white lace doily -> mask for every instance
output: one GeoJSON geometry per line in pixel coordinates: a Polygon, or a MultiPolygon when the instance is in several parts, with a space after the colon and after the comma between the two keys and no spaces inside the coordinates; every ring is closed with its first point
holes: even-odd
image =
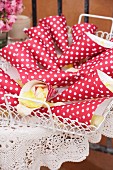
{"type": "Polygon", "coordinates": [[[104,123],[103,129],[102,130],[102,134],[107,137],[112,138],[113,138],[113,113],[112,111],[110,115],[110,113],[108,114],[104,123]]]}
{"type": "Polygon", "coordinates": [[[40,170],[41,165],[42,166],[46,166],[51,170],[58,170],[59,167],[60,169],[61,164],[67,161],[75,162],[79,162],[84,160],[89,154],[89,142],[94,143],[98,143],[101,139],[101,135],[104,135],[109,137],[113,137],[113,115],[111,112],[106,118],[105,122],[104,122],[102,127],[99,130],[87,135],[83,135],[79,136],[60,132],[54,132],[45,128],[28,126],[20,124],[13,124],[9,126],[7,124],[2,127],[0,127],[0,169],[5,170],[24,170],[40,170]]]}
{"type": "MultiPolygon", "coordinates": [[[[56,170],[60,168],[61,164],[67,161],[75,162],[79,162],[85,159],[89,154],[89,142],[95,143],[100,141],[102,133],[106,136],[113,136],[113,131],[110,131],[110,129],[113,129],[113,123],[111,123],[109,127],[105,122],[102,130],[93,134],[86,136],[77,136],[59,132],[54,132],[43,128],[37,127],[30,127],[15,125],[11,127],[1,127],[0,130],[0,169],[5,170],[17,170],[40,170],[41,165],[42,166],[46,166],[50,169],[52,170],[56,170]],[[109,131],[111,132],[109,135],[109,131]]],[[[110,114],[110,118],[108,115],[108,120],[113,120],[113,116],[112,114],[112,118],[110,114]]]]}
{"type": "Polygon", "coordinates": [[[79,136],[80,137],[71,136],[67,134],[63,133],[54,133],[51,131],[46,130],[43,128],[35,127],[37,128],[25,127],[16,127],[16,125],[12,127],[0,128],[0,169],[5,170],[35,170],[39,170],[41,165],[42,166],[46,166],[50,168],[52,170],[56,170],[60,167],[63,162],[68,161],[78,162],[84,160],[89,153],[89,145],[87,137],[79,136]]]}

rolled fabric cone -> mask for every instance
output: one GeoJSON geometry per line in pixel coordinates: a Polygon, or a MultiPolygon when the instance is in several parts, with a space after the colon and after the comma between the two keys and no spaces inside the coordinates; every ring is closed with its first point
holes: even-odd
{"type": "Polygon", "coordinates": [[[96,56],[95,56],[88,60],[84,63],[83,63],[77,67],[79,68],[77,69],[80,69],[80,72],[83,74],[87,74],[93,71],[94,71],[95,68],[93,67],[96,67],[101,60],[104,60],[105,56],[106,53],[107,55],[107,52],[105,51],[100,54],[96,56]]]}
{"type": "Polygon", "coordinates": [[[95,34],[97,29],[97,26],[93,24],[89,23],[80,23],[82,24],[77,24],[72,26],[72,37],[73,41],[76,41],[79,37],[81,35],[85,32],[90,32],[91,34],[95,34]]]}
{"type": "Polygon", "coordinates": [[[77,81],[80,77],[79,72],[77,73],[61,71],[62,70],[58,71],[50,70],[41,69],[37,69],[33,68],[35,69],[24,68],[18,67],[17,69],[20,75],[20,77],[22,81],[23,85],[24,84],[29,81],[34,79],[39,80],[41,80],[53,86],[62,87],[70,85],[75,83],[75,81],[77,81]]]}
{"type": "Polygon", "coordinates": [[[20,92],[21,88],[19,84],[17,83],[12,79],[11,79],[9,75],[5,73],[1,68],[0,70],[0,87],[2,88],[6,91],[12,94],[17,94],[17,96],[20,92]]]}
{"type": "MultiPolygon", "coordinates": [[[[103,98],[99,99],[93,99],[81,101],[78,101],[74,103],[62,105],[60,106],[55,106],[51,107],[52,115],[53,113],[53,118],[58,117],[62,121],[63,118],[66,118],[68,121],[68,119],[77,121],[79,123],[83,123],[87,125],[90,125],[91,124],[91,120],[94,113],[97,108],[102,102],[106,100],[106,98],[103,98]]],[[[42,114],[43,112],[45,113],[47,112],[49,114],[47,110],[47,108],[40,108],[39,110],[42,114]]],[[[30,113],[33,115],[38,116],[38,113],[36,109],[36,113],[34,110],[34,113],[30,113]]],[[[68,123],[71,123],[69,120],[68,123]]]]}
{"type": "Polygon", "coordinates": [[[53,59],[53,56],[52,58],[50,53],[44,45],[41,39],[39,37],[37,38],[32,38],[25,41],[27,47],[32,53],[34,57],[37,61],[42,66],[46,69],[48,69],[59,70],[59,69],[55,61],[55,59],[53,59]]]}
{"type": "Polygon", "coordinates": [[[50,31],[49,27],[47,27],[44,23],[40,21],[40,22],[37,27],[25,28],[24,31],[28,36],[30,38],[36,38],[40,37],[40,38],[43,42],[47,49],[50,53],[52,58],[55,59],[57,59],[57,56],[54,44],[50,31]]]}
{"type": "Polygon", "coordinates": [[[93,58],[89,60],[85,63],[83,64],[78,67],[80,74],[88,74],[92,72],[97,69],[102,71],[109,75],[109,76],[113,77],[113,49],[111,48],[112,49],[108,49],[104,52],[99,55],[98,55],[93,58]]]}
{"type": "Polygon", "coordinates": [[[23,42],[14,42],[16,43],[12,43],[8,45],[1,49],[0,50],[0,56],[1,56],[8,61],[15,67],[27,67],[34,68],[34,67],[38,68],[38,66],[37,62],[34,58],[31,52],[26,48],[26,44],[23,42]]]}
{"type": "Polygon", "coordinates": [[[67,49],[68,45],[68,39],[67,24],[66,19],[63,15],[59,16],[57,15],[55,16],[50,16],[46,18],[45,18],[44,22],[46,22],[46,25],[49,26],[53,37],[58,47],[63,51],[65,51],[67,49]]]}
{"type": "Polygon", "coordinates": [[[56,62],[57,64],[60,68],[68,64],[77,63],[84,59],[88,59],[91,58],[96,55],[104,51],[105,51],[106,48],[110,48],[113,47],[113,43],[109,41],[103,39],[92,34],[86,33],[83,34],[79,37],[77,41],[73,42],[69,48],[68,46],[68,50],[65,51],[62,55],[56,62]]]}
{"type": "MultiPolygon", "coordinates": [[[[107,89],[108,88],[112,93],[113,91],[113,78],[112,78],[106,74],[106,73],[99,70],[97,70],[97,72],[99,76],[100,79],[107,89]]],[[[100,93],[104,93],[103,90],[103,89],[97,89],[102,92],[100,93]]]]}
{"type": "Polygon", "coordinates": [[[2,68],[4,72],[8,75],[9,75],[9,77],[19,84],[21,88],[23,86],[20,76],[17,69],[15,69],[17,68],[11,65],[9,68],[8,66],[6,70],[6,67],[2,68]]]}
{"type": "MultiPolygon", "coordinates": [[[[0,104],[4,104],[5,105],[6,104],[4,96],[6,94],[8,94],[8,92],[1,87],[0,88],[0,104]]],[[[18,103],[18,99],[17,98],[13,98],[8,96],[7,98],[8,102],[8,104],[12,106],[16,106],[18,103]]]]}
{"type": "Polygon", "coordinates": [[[51,102],[60,102],[58,101],[66,102],[70,101],[81,100],[97,98],[108,97],[112,97],[113,95],[113,93],[104,86],[98,75],[98,74],[97,70],[93,72],[85,76],[86,77],[81,77],[81,79],[77,81],[72,85],[70,86],[66,89],[54,97],[51,102]]]}

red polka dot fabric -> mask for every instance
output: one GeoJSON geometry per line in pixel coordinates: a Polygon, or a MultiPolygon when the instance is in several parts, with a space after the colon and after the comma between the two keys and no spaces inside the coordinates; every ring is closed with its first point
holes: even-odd
{"type": "Polygon", "coordinates": [[[30,51],[31,51],[36,61],[42,66],[46,69],[59,70],[59,68],[56,63],[55,61],[49,52],[48,50],[47,52],[47,49],[44,45],[41,39],[39,38],[32,38],[30,39],[29,39],[25,41],[26,45],[29,50],[30,51]]]}
{"type": "Polygon", "coordinates": [[[0,71],[0,87],[4,89],[6,91],[12,94],[16,94],[19,95],[21,88],[14,80],[10,78],[8,74],[6,74],[1,68],[0,71]]]}
{"type": "Polygon", "coordinates": [[[97,98],[108,97],[112,97],[113,95],[113,93],[107,89],[101,81],[98,75],[97,71],[93,72],[83,77],[81,77],[81,79],[77,81],[72,85],[70,86],[62,92],[58,94],[55,98],[52,99],[52,102],[57,102],[61,101],[65,102],[69,101],[80,100],[90,99],[97,98]]]}
{"type": "Polygon", "coordinates": [[[104,52],[103,52],[100,54],[94,57],[93,57],[85,62],[86,63],[82,63],[82,64],[78,66],[79,71],[83,73],[81,74],[87,74],[93,71],[94,71],[96,65],[102,60],[104,60],[104,59],[106,52],[105,50],[104,52]],[[91,68],[92,66],[92,70],[91,68]]]}
{"type": "Polygon", "coordinates": [[[16,42],[11,44],[10,44],[1,49],[0,50],[0,56],[1,56],[12,64],[13,66],[17,67],[21,66],[19,67],[28,67],[32,68],[37,67],[38,69],[38,65],[37,62],[34,58],[31,52],[25,47],[24,42],[16,42]]]}
{"type": "Polygon", "coordinates": [[[96,54],[100,53],[105,50],[105,47],[102,46],[93,41],[86,33],[85,33],[81,35],[76,42],[73,42],[69,48],[64,52],[60,58],[56,61],[58,66],[61,67],[65,66],[65,65],[74,63],[78,62],[77,63],[81,61],[82,60],[87,58],[87,59],[92,57],[94,55],[98,55],[96,54]]]}
{"type": "Polygon", "coordinates": [[[67,25],[66,18],[62,15],[60,16],[50,16],[46,18],[45,17],[46,24],[49,28],[50,26],[50,30],[52,34],[52,36],[54,39],[58,47],[63,51],[65,51],[67,49],[68,45],[68,40],[67,25]]]}
{"type": "Polygon", "coordinates": [[[107,50],[99,55],[98,55],[92,59],[90,60],[78,67],[80,74],[87,74],[92,72],[97,69],[102,71],[109,75],[109,76],[113,77],[113,49],[107,49],[107,50]]]}
{"type": "MultiPolygon", "coordinates": [[[[106,98],[101,98],[103,99],[95,99],[83,101],[70,104],[63,105],[61,106],[57,106],[51,107],[52,114],[57,116],[61,116],[61,117],[73,120],[76,120],[78,122],[85,123],[86,125],[90,125],[91,120],[92,116],[94,113],[96,109],[105,99],[106,98]]],[[[43,108],[39,110],[42,112],[43,114],[43,112],[47,112],[47,109],[43,108]]],[[[61,118],[60,120],[62,120],[61,118]]]]}
{"type": "Polygon", "coordinates": [[[5,104],[4,96],[6,93],[4,89],[0,87],[0,104],[5,104]]]}
{"type": "MultiPolygon", "coordinates": [[[[5,105],[6,104],[4,96],[5,94],[9,94],[7,91],[0,87],[0,104],[4,104],[5,105]]],[[[7,99],[8,100],[8,104],[12,106],[16,106],[18,103],[18,99],[14,98],[8,96],[7,99]]]]}
{"type": "Polygon", "coordinates": [[[97,30],[97,26],[93,24],[87,23],[83,23],[81,24],[77,24],[72,26],[72,37],[73,41],[76,41],[79,37],[79,36],[85,32],[88,32],[92,34],[96,34],[95,33],[97,30]]]}
{"type": "MultiPolygon", "coordinates": [[[[113,47],[112,43],[107,42],[100,38],[94,35],[97,28],[95,25],[87,23],[79,24],[72,26],[72,39],[74,40],[69,43],[67,26],[66,19],[63,15],[59,16],[50,16],[39,20],[38,26],[23,30],[28,35],[28,39],[22,42],[16,42],[8,45],[0,50],[0,55],[14,66],[19,72],[22,83],[24,84],[32,80],[38,80],[42,81],[47,85],[49,93],[48,92],[47,100],[51,102],[64,102],[64,105],[51,107],[53,115],[59,116],[87,124],[89,125],[93,114],[97,107],[108,97],[113,97],[113,93],[102,83],[98,75],[97,69],[98,69],[113,77],[113,47]],[[80,71],[76,72],[65,72],[63,67],[66,65],[73,65],[80,71]]],[[[0,104],[5,103],[4,98],[4,94],[20,94],[21,88],[15,81],[11,79],[9,75],[5,73],[1,68],[0,70],[0,104]]],[[[8,101],[12,106],[16,106],[18,103],[18,99],[10,98],[9,96],[8,101]]],[[[47,110],[47,108],[41,108],[37,110],[39,110],[42,112],[47,110]]]]}
{"type": "Polygon", "coordinates": [[[33,68],[35,69],[24,68],[18,67],[17,69],[20,75],[21,79],[23,83],[24,84],[29,81],[34,79],[39,80],[41,80],[47,83],[52,85],[53,86],[62,87],[74,84],[76,80],[77,81],[80,77],[80,74],[78,73],[74,73],[61,71],[47,70],[41,69],[37,69],[33,68]]]}
{"type": "Polygon", "coordinates": [[[30,38],[37,38],[39,37],[43,42],[43,43],[46,47],[49,52],[50,52],[52,58],[53,57],[55,59],[57,59],[57,56],[54,44],[51,33],[49,27],[47,27],[44,23],[40,22],[37,27],[32,27],[24,30],[24,31],[28,36],[30,38]]]}

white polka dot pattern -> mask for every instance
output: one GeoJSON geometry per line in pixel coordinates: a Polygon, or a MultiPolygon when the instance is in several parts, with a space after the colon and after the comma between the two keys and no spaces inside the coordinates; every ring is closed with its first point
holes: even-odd
{"type": "MultiPolygon", "coordinates": [[[[0,104],[6,104],[5,101],[4,96],[5,94],[9,94],[9,92],[8,92],[2,88],[0,86],[0,104]]],[[[10,97],[7,97],[8,101],[8,103],[12,106],[16,106],[18,103],[18,99],[10,97]]]]}
{"type": "Polygon", "coordinates": [[[92,59],[90,60],[78,67],[80,70],[78,71],[82,74],[86,74],[90,73],[95,70],[98,69],[104,72],[110,76],[113,77],[113,49],[107,49],[107,50],[99,55],[98,55],[92,59]]]}
{"type": "Polygon", "coordinates": [[[10,93],[19,95],[21,88],[14,80],[10,78],[8,74],[6,74],[1,68],[0,70],[0,87],[4,89],[6,91],[10,93]]]}
{"type": "Polygon", "coordinates": [[[68,45],[68,39],[67,26],[66,19],[63,15],[61,16],[50,16],[46,18],[45,17],[46,25],[49,26],[53,37],[58,47],[63,51],[65,51],[67,49],[68,45]]]}
{"type": "Polygon", "coordinates": [[[79,73],[75,73],[60,71],[47,70],[41,69],[37,69],[21,68],[22,67],[18,68],[17,69],[20,75],[21,79],[23,83],[24,84],[29,81],[34,79],[39,80],[41,80],[45,82],[54,86],[55,85],[59,87],[63,87],[65,86],[74,84],[80,77],[79,73]]]}
{"type": "Polygon", "coordinates": [[[42,65],[45,69],[48,69],[59,70],[59,69],[55,61],[49,52],[48,50],[47,52],[47,49],[44,45],[41,39],[39,37],[37,38],[32,38],[25,41],[27,47],[32,53],[34,57],[37,61],[38,63],[42,65]]]}
{"type": "Polygon", "coordinates": [[[4,96],[6,93],[4,89],[0,87],[0,104],[5,104],[4,96]]]}
{"type": "Polygon", "coordinates": [[[21,66],[22,67],[32,67],[30,68],[38,67],[38,65],[36,61],[30,51],[25,47],[25,43],[23,42],[16,42],[11,44],[10,44],[5,47],[1,49],[0,50],[0,56],[1,56],[11,63],[13,66],[17,67],[21,66]]]}
{"type": "Polygon", "coordinates": [[[50,30],[44,23],[40,22],[37,27],[32,27],[24,30],[24,31],[28,36],[30,38],[36,38],[40,37],[40,38],[43,42],[49,52],[50,52],[52,58],[53,57],[55,59],[57,59],[57,55],[55,49],[54,43],[51,35],[50,30]]]}
{"type": "Polygon", "coordinates": [[[83,23],[81,24],[77,24],[73,26],[72,27],[72,37],[73,41],[76,41],[79,37],[79,36],[85,32],[88,32],[92,34],[96,34],[95,33],[97,29],[97,26],[93,24],[87,23],[83,23]]]}
{"type": "Polygon", "coordinates": [[[66,89],[62,92],[58,94],[55,98],[52,99],[52,102],[65,101],[83,100],[88,99],[97,98],[108,97],[112,97],[113,95],[113,93],[107,89],[101,81],[98,75],[97,71],[91,73],[87,75],[86,74],[83,78],[82,76],[81,79],[77,81],[72,85],[66,89]]]}
{"type": "MultiPolygon", "coordinates": [[[[55,106],[51,108],[53,114],[57,116],[62,116],[64,118],[68,118],[72,120],[76,120],[76,121],[84,123],[88,125],[89,125],[93,114],[94,114],[94,112],[99,105],[106,99],[104,98],[102,99],[95,99],[89,100],[78,102],[72,104],[68,104],[60,106],[55,106]]],[[[48,110],[44,108],[39,110],[42,111],[40,112],[46,111],[48,110]]],[[[63,120],[61,119],[60,119],[61,121],[63,120]]]]}
{"type": "Polygon", "coordinates": [[[105,47],[102,46],[97,44],[97,43],[92,40],[89,36],[84,33],[85,34],[81,35],[77,41],[72,43],[70,47],[64,52],[60,58],[56,61],[58,66],[61,67],[65,66],[65,65],[77,62],[79,62],[83,59],[90,58],[94,55],[96,55],[101,52],[105,50],[105,47]]]}
{"type": "MultiPolygon", "coordinates": [[[[14,66],[16,67],[19,72],[23,84],[24,84],[31,80],[40,80],[44,81],[47,85],[48,89],[47,101],[56,102],[68,102],[72,104],[66,104],[62,106],[55,106],[51,108],[53,114],[66,118],[87,124],[90,124],[91,119],[94,112],[97,107],[101,102],[105,100],[105,97],[109,97],[113,96],[113,93],[108,90],[103,84],[98,76],[96,69],[103,71],[109,75],[113,77],[113,49],[107,49],[93,41],[85,32],[89,32],[92,34],[94,34],[97,28],[95,25],[87,23],[81,24],[77,24],[72,27],[72,32],[73,42],[69,47],[68,41],[68,37],[66,19],[64,16],[52,16],[39,20],[38,27],[32,27],[23,31],[31,38],[23,42],[17,42],[9,45],[0,50],[0,56],[2,56],[14,66]],[[80,70],[80,71],[76,73],[70,72],[66,72],[59,69],[68,64],[72,64],[80,70]],[[57,58],[55,49],[56,45],[58,46],[63,53],[60,58],[57,58]],[[85,64],[78,66],[81,62],[88,60],[85,64]],[[59,93],[57,95],[56,86],[59,93]],[[40,69],[38,65],[42,65],[40,69]],[[65,87],[63,88],[58,88],[59,87],[65,87]],[[56,96],[51,99],[54,95],[56,96]]],[[[0,70],[0,104],[5,103],[4,98],[4,94],[8,93],[15,94],[19,95],[21,88],[19,85],[6,74],[5,74],[3,70],[0,70]]],[[[11,105],[15,106],[18,102],[18,100],[9,97],[8,100],[11,105]]],[[[42,113],[46,108],[40,108],[42,113]]]]}

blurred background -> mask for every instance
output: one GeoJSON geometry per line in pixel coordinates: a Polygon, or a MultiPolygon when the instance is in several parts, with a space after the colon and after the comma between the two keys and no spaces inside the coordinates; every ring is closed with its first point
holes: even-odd
{"type": "MultiPolygon", "coordinates": [[[[62,0],[62,12],[65,16],[67,20],[67,23],[70,27],[78,22],[78,18],[81,13],[85,13],[84,12],[85,1],[88,1],[86,0],[62,0]]],[[[113,0],[89,0],[89,13],[92,14],[104,16],[113,17],[113,0]]],[[[36,0],[37,4],[37,8],[36,6],[37,12],[37,21],[38,23],[38,19],[52,15],[56,15],[58,14],[57,5],[57,0],[36,0]]],[[[107,31],[109,32],[111,24],[111,22],[100,20],[101,19],[96,20],[91,18],[90,21],[98,26],[100,30],[107,31]]],[[[32,0],[23,0],[23,1],[25,8],[23,12],[23,14],[24,14],[30,17],[32,16],[32,0]]]]}

